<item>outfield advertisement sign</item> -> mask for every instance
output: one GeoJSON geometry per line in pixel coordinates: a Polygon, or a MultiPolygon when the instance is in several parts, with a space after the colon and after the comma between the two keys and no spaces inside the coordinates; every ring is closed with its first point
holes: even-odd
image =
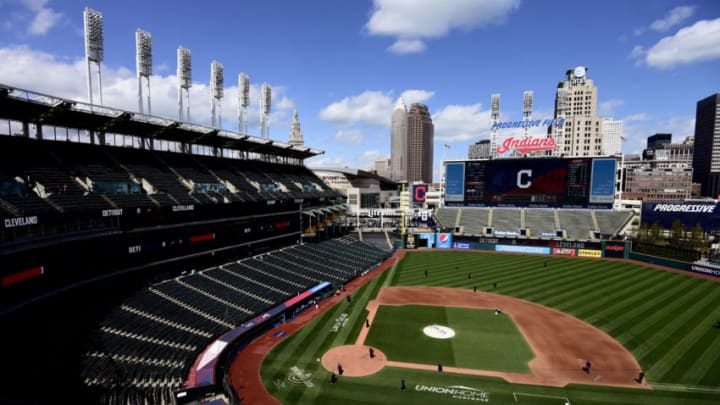
{"type": "Polygon", "coordinates": [[[692,264],[690,268],[691,271],[698,273],[706,274],[711,275],[716,277],[720,277],[720,268],[715,268],[709,267],[705,265],[696,264],[692,264]]]}
{"type": "Polygon", "coordinates": [[[552,250],[552,254],[555,255],[572,256],[576,256],[576,249],[570,248],[553,248],[552,250]]]}
{"type": "Polygon", "coordinates": [[[452,234],[450,233],[438,233],[436,238],[437,248],[444,249],[448,249],[452,247],[453,246],[452,239],[452,234]]]}
{"type": "Polygon", "coordinates": [[[512,245],[496,245],[496,251],[499,252],[522,253],[541,254],[551,254],[551,248],[547,247],[528,246],[512,245]]]}
{"type": "MultiPolygon", "coordinates": [[[[426,245],[427,248],[431,248],[435,247],[436,235],[437,234],[431,233],[419,233],[421,234],[417,234],[417,239],[420,240],[427,240],[426,245]]],[[[422,242],[421,245],[422,247],[422,242]]]]}
{"type": "Polygon", "coordinates": [[[602,252],[601,250],[587,249],[578,249],[578,256],[583,257],[593,257],[597,258],[602,257],[602,252]]]}
{"type": "Polygon", "coordinates": [[[720,209],[717,202],[687,202],[663,203],[643,202],[642,207],[641,222],[649,227],[656,223],[665,229],[671,229],[673,223],[676,219],[680,221],[685,228],[692,229],[696,224],[700,224],[705,232],[715,232],[720,231],[720,209]]]}

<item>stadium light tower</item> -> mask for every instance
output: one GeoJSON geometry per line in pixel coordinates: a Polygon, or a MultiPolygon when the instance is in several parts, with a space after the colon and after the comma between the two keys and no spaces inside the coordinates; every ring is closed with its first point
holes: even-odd
{"type": "Polygon", "coordinates": [[[261,131],[261,137],[265,139],[269,139],[269,117],[271,110],[271,88],[266,81],[262,84],[261,99],[260,97],[261,131]]]}
{"type": "Polygon", "coordinates": [[[138,81],[138,110],[142,115],[144,112],[144,106],[142,90],[143,86],[143,78],[146,78],[147,90],[147,114],[151,114],[150,78],[152,74],[152,41],[151,34],[141,29],[137,29],[135,37],[136,39],[136,69],[138,81]]]}
{"type": "Polygon", "coordinates": [[[249,76],[246,74],[241,72],[238,77],[238,129],[240,133],[247,134],[247,123],[248,119],[247,114],[247,109],[249,105],[249,95],[250,89],[249,76]]]}
{"type": "Polygon", "coordinates": [[[177,68],[178,90],[179,121],[187,120],[189,123],[190,119],[190,95],[189,90],[192,85],[191,51],[188,49],[181,46],[177,48],[177,68]],[[186,117],[183,116],[183,97],[185,94],[187,102],[186,111],[186,117]]]}
{"type": "Polygon", "coordinates": [[[102,96],[101,75],[101,63],[103,59],[104,48],[103,33],[103,18],[101,13],[86,7],[83,14],[84,18],[84,33],[86,57],[87,69],[88,95],[89,103],[93,105],[93,98],[91,64],[95,64],[97,69],[99,100],[99,105],[103,104],[102,96]]]}
{"type": "MultiPolygon", "coordinates": [[[[525,91],[523,94],[523,121],[530,121],[532,117],[533,99],[533,91],[525,91]]],[[[529,126],[525,126],[524,131],[524,135],[525,137],[529,136],[529,126]]]]}
{"type": "Polygon", "coordinates": [[[498,129],[496,125],[499,121],[500,113],[500,94],[492,94],[491,99],[491,119],[492,123],[491,136],[491,147],[490,156],[496,156],[497,152],[496,153],[498,138],[498,129]]]}
{"type": "Polygon", "coordinates": [[[212,127],[222,127],[222,106],[221,102],[224,95],[224,80],[223,65],[216,60],[213,60],[211,64],[211,111],[212,127]],[[216,108],[218,112],[218,119],[216,122],[216,108]]]}

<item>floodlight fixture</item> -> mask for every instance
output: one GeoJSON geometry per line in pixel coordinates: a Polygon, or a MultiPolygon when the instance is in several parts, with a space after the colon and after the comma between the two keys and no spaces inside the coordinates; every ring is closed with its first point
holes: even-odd
{"type": "Polygon", "coordinates": [[[240,73],[238,78],[239,86],[239,92],[238,94],[239,100],[238,104],[244,108],[248,107],[250,103],[250,87],[249,76],[244,73],[240,73]]]}
{"type": "Polygon", "coordinates": [[[177,48],[177,70],[178,92],[179,121],[190,121],[190,95],[189,90],[192,85],[191,51],[188,49],[181,46],[177,48]],[[183,96],[186,96],[187,103],[186,108],[186,115],[184,118],[183,96]]]}
{"type": "Polygon", "coordinates": [[[210,82],[211,92],[211,111],[212,127],[222,126],[221,101],[224,94],[223,86],[224,88],[224,82],[223,65],[216,60],[213,60],[211,64],[211,78],[210,82]],[[216,106],[219,112],[218,117],[218,121],[216,121],[216,106]]]}
{"type": "Polygon", "coordinates": [[[500,94],[491,94],[491,116],[492,120],[497,120],[499,119],[500,111],[500,94]]]}
{"type": "Polygon", "coordinates": [[[83,11],[84,23],[84,34],[86,57],[87,70],[88,98],[91,105],[93,104],[93,98],[91,64],[95,64],[98,78],[98,87],[100,106],[103,102],[102,99],[101,70],[100,65],[103,59],[104,50],[103,31],[103,18],[101,13],[87,7],[83,11]]]}
{"type": "Polygon", "coordinates": [[[271,88],[267,82],[262,83],[261,101],[261,105],[263,114],[269,115],[271,111],[271,88]]]}
{"type": "Polygon", "coordinates": [[[533,102],[533,91],[525,91],[523,94],[523,116],[525,120],[529,119],[530,118],[532,114],[533,102]]]}
{"type": "Polygon", "coordinates": [[[264,139],[269,139],[269,117],[271,109],[271,88],[267,82],[263,82],[261,89],[260,107],[261,129],[261,137],[264,139]]]}
{"type": "Polygon", "coordinates": [[[491,118],[493,126],[491,130],[491,145],[490,156],[492,157],[496,156],[497,152],[496,153],[498,138],[498,129],[496,125],[499,121],[500,113],[500,94],[496,93],[491,95],[491,118]]]}
{"type": "Polygon", "coordinates": [[[249,76],[246,74],[241,72],[238,77],[238,130],[242,133],[247,133],[247,123],[248,119],[247,114],[247,109],[249,106],[250,95],[249,97],[250,89],[249,76]]]}
{"type": "Polygon", "coordinates": [[[138,81],[138,99],[139,113],[144,113],[144,107],[142,91],[144,77],[146,79],[147,89],[147,94],[148,114],[151,114],[150,97],[150,77],[152,74],[152,41],[151,34],[141,29],[137,29],[135,37],[136,41],[136,70],[138,81]]]}

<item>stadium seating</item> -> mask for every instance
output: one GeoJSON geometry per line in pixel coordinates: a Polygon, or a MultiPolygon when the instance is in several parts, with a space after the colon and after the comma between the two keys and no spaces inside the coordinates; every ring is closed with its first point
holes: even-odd
{"type": "Polygon", "coordinates": [[[561,229],[563,229],[566,233],[567,238],[572,239],[580,239],[582,240],[591,239],[592,234],[597,228],[594,223],[591,211],[589,210],[558,210],[561,229]]]}
{"type": "Polygon", "coordinates": [[[534,237],[538,237],[544,233],[550,233],[554,234],[558,227],[555,222],[555,211],[548,209],[525,209],[525,221],[524,226],[529,229],[532,236],[534,237]]]}
{"type": "Polygon", "coordinates": [[[170,404],[173,392],[181,387],[194,360],[217,336],[323,281],[328,281],[341,285],[377,265],[388,256],[389,252],[378,249],[354,236],[346,236],[339,239],[310,244],[298,245],[185,275],[158,283],[140,291],[111,312],[101,323],[92,338],[93,345],[83,356],[82,381],[101,403],[129,404],[134,403],[170,404]]]}
{"type": "Polygon", "coordinates": [[[459,225],[463,227],[466,234],[480,235],[484,234],[485,229],[489,224],[490,209],[486,208],[462,208],[459,225]]]}

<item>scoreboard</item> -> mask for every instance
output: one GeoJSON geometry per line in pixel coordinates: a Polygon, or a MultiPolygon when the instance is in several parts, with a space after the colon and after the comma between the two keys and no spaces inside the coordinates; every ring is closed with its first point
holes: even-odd
{"type": "Polygon", "coordinates": [[[446,184],[445,205],[450,207],[455,206],[481,207],[486,206],[585,208],[612,208],[614,200],[616,167],[616,160],[612,158],[521,158],[511,159],[454,161],[445,162],[446,184]]]}

